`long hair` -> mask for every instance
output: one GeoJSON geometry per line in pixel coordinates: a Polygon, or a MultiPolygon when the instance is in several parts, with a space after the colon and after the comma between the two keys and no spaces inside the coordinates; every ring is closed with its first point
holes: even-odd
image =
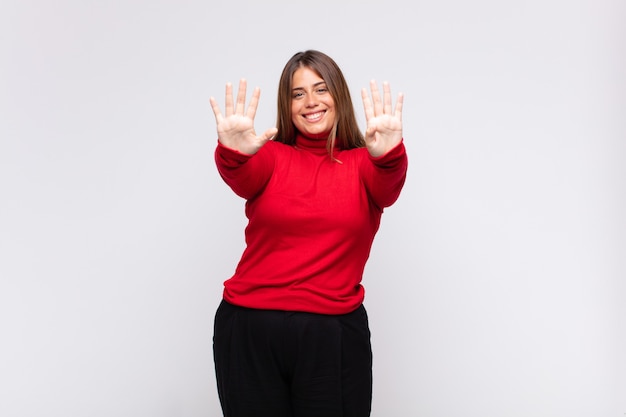
{"type": "Polygon", "coordinates": [[[291,112],[292,90],[292,83],[293,75],[299,68],[306,67],[313,71],[324,80],[335,104],[336,112],[335,124],[327,139],[327,148],[332,159],[332,151],[335,146],[343,150],[364,147],[365,143],[363,135],[358,126],[349,89],[342,72],[334,60],[325,54],[315,50],[309,50],[296,53],[287,63],[284,68],[279,81],[277,107],[277,127],[278,131],[275,137],[275,141],[291,145],[295,144],[297,131],[292,121],[291,112]]]}

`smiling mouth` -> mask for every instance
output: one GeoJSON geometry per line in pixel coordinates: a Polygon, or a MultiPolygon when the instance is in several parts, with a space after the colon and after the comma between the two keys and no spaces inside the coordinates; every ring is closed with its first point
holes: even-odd
{"type": "Polygon", "coordinates": [[[314,113],[303,115],[306,120],[309,121],[316,121],[322,118],[325,112],[326,111],[322,111],[314,113]]]}

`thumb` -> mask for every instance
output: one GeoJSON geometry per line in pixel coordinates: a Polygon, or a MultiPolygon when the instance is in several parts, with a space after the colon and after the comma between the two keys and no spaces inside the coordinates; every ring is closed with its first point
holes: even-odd
{"type": "Polygon", "coordinates": [[[369,141],[373,139],[377,130],[375,126],[368,126],[365,132],[365,139],[369,141]]]}
{"type": "Polygon", "coordinates": [[[278,129],[274,127],[265,131],[261,136],[261,138],[264,142],[272,139],[275,134],[277,133],[278,129]]]}

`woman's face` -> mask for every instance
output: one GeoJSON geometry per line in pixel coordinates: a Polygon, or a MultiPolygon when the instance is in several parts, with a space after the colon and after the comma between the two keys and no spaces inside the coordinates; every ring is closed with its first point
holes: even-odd
{"type": "Polygon", "coordinates": [[[327,139],[335,123],[336,115],[334,101],[323,79],[308,67],[301,67],[294,72],[292,79],[293,88],[291,92],[291,111],[292,121],[299,132],[305,136],[312,138],[327,139]]]}

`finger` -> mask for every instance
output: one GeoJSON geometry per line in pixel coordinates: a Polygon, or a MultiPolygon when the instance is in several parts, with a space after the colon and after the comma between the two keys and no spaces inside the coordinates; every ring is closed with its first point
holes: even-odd
{"type": "Polygon", "coordinates": [[[365,139],[368,143],[373,141],[375,137],[375,135],[377,131],[377,127],[372,125],[371,125],[369,126],[368,126],[365,132],[365,139]]]}
{"type": "Polygon", "coordinates": [[[243,115],[244,113],[246,94],[247,81],[243,78],[242,78],[239,83],[239,87],[238,89],[236,105],[235,114],[239,115],[243,115]]]}
{"type": "Polygon", "coordinates": [[[390,86],[388,82],[383,82],[383,110],[384,114],[391,114],[392,107],[390,86]]]}
{"type": "Polygon", "coordinates": [[[225,113],[226,117],[232,115],[234,110],[233,105],[232,85],[229,81],[226,85],[225,100],[225,113]]]}
{"type": "Polygon", "coordinates": [[[362,88],[361,94],[363,103],[366,120],[367,121],[374,117],[372,104],[367,92],[367,88],[362,88]]]}
{"type": "Polygon", "coordinates": [[[258,104],[260,96],[260,89],[259,87],[255,87],[249,105],[247,109],[246,116],[247,116],[252,119],[254,119],[258,106],[258,104]]]}
{"type": "Polygon", "coordinates": [[[210,97],[210,104],[214,114],[217,123],[218,122],[219,123],[223,116],[222,115],[217,102],[214,97],[210,97]]]}
{"type": "Polygon", "coordinates": [[[273,127],[264,132],[262,136],[262,140],[265,141],[272,139],[274,137],[278,130],[277,128],[273,127]]]}
{"type": "Polygon", "coordinates": [[[401,122],[402,118],[402,114],[403,104],[404,94],[399,92],[395,107],[394,116],[397,117],[401,122]]]}
{"type": "Polygon", "coordinates": [[[376,116],[380,115],[383,109],[380,95],[377,84],[375,80],[371,80],[370,83],[370,87],[372,94],[372,99],[373,103],[374,113],[376,116]]]}

